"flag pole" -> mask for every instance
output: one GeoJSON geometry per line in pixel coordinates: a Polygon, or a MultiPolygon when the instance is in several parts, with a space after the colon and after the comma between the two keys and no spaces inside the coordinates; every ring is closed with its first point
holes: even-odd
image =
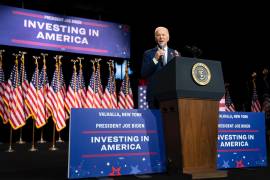
{"type": "Polygon", "coordinates": [[[61,136],[61,132],[59,130],[58,135],[58,140],[55,142],[59,143],[63,143],[65,141],[63,140],[62,140],[61,136]]]}
{"type": "Polygon", "coordinates": [[[25,144],[27,142],[23,141],[22,136],[22,126],[20,129],[20,136],[19,141],[15,142],[18,144],[25,144]]]}
{"type": "MultiPolygon", "coordinates": [[[[99,79],[101,79],[100,76],[100,63],[99,62],[103,59],[99,58],[96,58],[95,60],[97,64],[97,69],[98,75],[97,73],[98,77],[98,85],[97,83],[98,87],[98,91],[99,97],[101,100],[103,99],[103,94],[100,94],[99,87],[100,89],[100,85],[99,84],[101,80],[99,79]]],[[[102,103],[103,102],[101,101],[98,108],[102,107],[102,103]]]]}
{"type": "Polygon", "coordinates": [[[56,124],[53,129],[53,138],[52,147],[48,149],[51,151],[55,151],[59,149],[55,146],[55,134],[56,124]]]}
{"type": "MultiPolygon", "coordinates": [[[[9,149],[5,152],[14,152],[15,151],[12,147],[12,140],[13,134],[12,133],[13,129],[12,131],[12,127],[10,124],[10,134],[9,149]]],[[[18,65],[18,58],[19,54],[13,54],[15,57],[15,64],[18,65]]],[[[16,83],[17,85],[18,82],[18,78],[17,76],[16,83]]]]}
{"type": "Polygon", "coordinates": [[[85,96],[81,93],[83,93],[83,88],[84,88],[82,83],[83,75],[83,69],[82,60],[84,60],[84,58],[82,57],[77,57],[77,59],[79,62],[79,69],[78,78],[79,76],[78,81],[79,81],[78,86],[78,97],[83,100],[80,100],[80,102],[79,107],[84,108],[85,108],[86,104],[85,96]]]}
{"type": "Polygon", "coordinates": [[[9,147],[7,151],[5,152],[14,152],[15,151],[12,147],[12,126],[10,126],[10,136],[9,147]]]}
{"type": "MultiPolygon", "coordinates": [[[[265,113],[265,118],[266,122],[269,121],[270,117],[270,110],[269,106],[270,102],[269,95],[270,91],[269,90],[270,88],[268,80],[268,76],[269,72],[267,68],[264,68],[262,72],[263,76],[264,86],[263,94],[262,111],[263,112],[265,113]]],[[[267,134],[269,137],[270,129],[269,131],[267,127],[267,134]]]]}
{"type": "MultiPolygon", "coordinates": [[[[53,130],[53,136],[52,147],[49,148],[50,151],[55,151],[59,149],[55,146],[55,136],[56,122],[55,123],[53,130]]],[[[58,63],[59,55],[57,55],[54,57],[56,61],[56,65],[54,66],[56,66],[56,70],[58,74],[58,85],[56,86],[59,86],[59,64],[58,63]]]]}
{"type": "MultiPolygon", "coordinates": [[[[95,94],[96,84],[96,79],[95,74],[97,69],[95,65],[96,61],[97,60],[91,60],[93,67],[94,76],[93,83],[93,90],[95,94]]],[[[90,108],[94,108],[95,107],[94,100],[94,98],[92,102],[92,107],[90,108]]]]}
{"type": "Polygon", "coordinates": [[[256,81],[255,83],[256,79],[256,75],[257,76],[256,72],[254,72],[252,73],[253,91],[251,105],[251,112],[260,112],[261,110],[261,106],[259,101],[258,98],[256,90],[256,81]]]}
{"type": "Polygon", "coordinates": [[[269,83],[267,81],[268,73],[269,73],[268,69],[264,68],[262,72],[263,76],[263,78],[266,88],[270,88],[269,85],[269,83]]]}
{"type": "MultiPolygon", "coordinates": [[[[44,127],[41,127],[41,131],[40,140],[39,139],[38,143],[42,144],[47,142],[43,139],[44,127]]],[[[43,61],[44,67],[46,64],[46,56],[48,56],[48,54],[42,53],[41,54],[43,57],[43,61]]],[[[43,79],[45,80],[46,79],[45,74],[44,72],[44,76],[43,79]]],[[[45,108],[45,119],[46,117],[46,106],[45,108]]],[[[46,94],[46,91],[45,92],[46,94]]]]}
{"type": "MultiPolygon", "coordinates": [[[[0,66],[2,69],[2,60],[3,58],[2,53],[6,51],[4,50],[0,50],[0,66]]],[[[3,144],[1,141],[0,144],[3,144]]],[[[3,119],[4,121],[4,118],[3,119]]]]}
{"type": "Polygon", "coordinates": [[[253,72],[251,76],[252,76],[252,80],[253,88],[256,88],[256,82],[255,84],[257,74],[255,73],[257,72],[253,72]]]}
{"type": "Polygon", "coordinates": [[[32,135],[32,144],[30,149],[28,150],[32,152],[38,151],[37,147],[36,149],[35,146],[34,138],[35,134],[35,121],[33,118],[33,122],[32,135]]]}
{"type": "Polygon", "coordinates": [[[128,61],[126,62],[125,73],[126,82],[125,87],[126,85],[125,89],[126,93],[125,91],[125,105],[127,109],[127,103],[128,105],[127,100],[127,96],[129,92],[129,84],[128,69],[128,61]]]}
{"type": "MultiPolygon", "coordinates": [[[[27,142],[23,141],[22,136],[22,128],[24,127],[21,127],[20,130],[20,136],[19,141],[15,142],[18,144],[24,144],[27,142]]],[[[21,51],[18,52],[21,54],[21,60],[24,65],[24,55],[28,53],[21,51]]],[[[24,81],[23,77],[24,73],[25,72],[20,73],[22,74],[22,83],[24,81]]]]}
{"type": "Polygon", "coordinates": [[[112,107],[113,109],[117,109],[117,102],[116,87],[115,76],[114,71],[114,67],[115,63],[114,65],[114,60],[110,60],[111,64],[111,70],[112,82],[113,90],[112,95],[113,93],[112,107]]]}
{"type": "Polygon", "coordinates": [[[44,128],[42,126],[41,130],[40,139],[37,143],[42,144],[46,143],[46,142],[43,137],[44,132],[44,128]]]}
{"type": "MultiPolygon", "coordinates": [[[[108,62],[107,63],[109,67],[109,71],[110,83],[112,84],[113,83],[112,80],[112,66],[111,68],[112,64],[111,60],[108,62]]],[[[109,101],[110,100],[109,104],[109,108],[112,109],[112,100],[111,95],[112,97],[111,87],[109,90],[110,97],[109,101]]]]}
{"type": "MultiPolygon", "coordinates": [[[[32,144],[31,149],[28,150],[32,152],[38,151],[37,147],[36,149],[35,146],[35,140],[34,142],[35,136],[35,121],[33,117],[33,122],[32,137],[32,144]]],[[[38,59],[41,57],[33,56],[34,60],[35,58],[36,69],[35,73],[37,73],[36,76],[36,88],[35,86],[36,90],[36,96],[37,98],[38,83],[39,78],[38,75],[38,59]]]]}
{"type": "MultiPolygon", "coordinates": [[[[61,60],[62,56],[59,56],[59,67],[58,80],[58,86],[59,84],[59,79],[61,67],[61,63],[62,65],[61,60]]],[[[61,143],[65,142],[61,139],[61,133],[59,130],[58,135],[58,140],[55,142],[61,143]]]]}
{"type": "MultiPolygon", "coordinates": [[[[73,65],[75,76],[76,74],[75,81],[76,82],[73,82],[75,86],[75,93],[79,93],[78,92],[77,89],[78,91],[77,86],[77,81],[76,81],[78,76],[77,75],[76,66],[76,62],[78,62],[78,60],[72,60],[74,59],[70,60],[74,63],[74,67],[73,65]]],[[[77,98],[75,98],[75,105],[78,105],[77,98]]],[[[71,114],[71,110],[70,108],[70,112],[71,114]]]]}

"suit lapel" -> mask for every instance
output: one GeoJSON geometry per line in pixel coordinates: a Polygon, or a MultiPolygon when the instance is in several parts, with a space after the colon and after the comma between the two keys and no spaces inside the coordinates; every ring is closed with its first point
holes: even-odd
{"type": "Polygon", "coordinates": [[[172,60],[174,56],[173,55],[173,50],[169,48],[168,50],[167,59],[167,63],[172,60]]]}

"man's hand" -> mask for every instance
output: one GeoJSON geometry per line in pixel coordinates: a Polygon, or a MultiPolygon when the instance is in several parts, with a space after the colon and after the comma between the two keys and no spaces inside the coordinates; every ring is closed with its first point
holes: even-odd
{"type": "Polygon", "coordinates": [[[165,51],[159,48],[157,52],[156,50],[155,58],[156,60],[160,60],[162,58],[159,58],[165,55],[165,51]]]}

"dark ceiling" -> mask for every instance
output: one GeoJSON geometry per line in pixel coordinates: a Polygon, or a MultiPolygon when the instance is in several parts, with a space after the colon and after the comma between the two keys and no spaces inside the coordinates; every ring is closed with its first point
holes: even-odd
{"type": "Polygon", "coordinates": [[[185,53],[185,45],[195,45],[202,49],[204,58],[215,59],[223,61],[243,62],[257,60],[268,56],[269,28],[267,25],[270,16],[264,4],[244,3],[233,3],[218,1],[206,1],[200,2],[192,1],[184,1],[178,2],[170,0],[159,2],[150,1],[146,2],[142,1],[119,1],[89,0],[76,0],[72,1],[62,0],[0,0],[0,3],[13,6],[67,15],[127,24],[131,26],[131,41],[133,58],[139,59],[144,50],[154,46],[153,31],[155,27],[161,25],[166,26],[170,29],[171,38],[170,45],[175,48],[185,53]]]}
{"type": "Polygon", "coordinates": [[[116,22],[130,25],[131,29],[131,59],[134,63],[135,72],[139,72],[142,54],[144,50],[151,48],[155,45],[153,33],[154,28],[161,25],[169,28],[171,37],[169,46],[179,50],[185,56],[191,55],[185,50],[186,45],[194,45],[198,47],[203,51],[202,58],[216,60],[220,60],[222,63],[225,81],[235,84],[235,92],[239,91],[239,93],[232,93],[232,96],[242,96],[241,89],[246,87],[246,82],[250,80],[250,76],[253,71],[259,72],[265,67],[269,68],[269,34],[270,30],[268,26],[270,16],[266,4],[242,2],[212,1],[187,1],[175,2],[178,0],[156,1],[132,1],[76,0],[72,1],[58,0],[0,0],[0,3],[13,6],[29,9],[49,12],[92,19],[116,22]]]}

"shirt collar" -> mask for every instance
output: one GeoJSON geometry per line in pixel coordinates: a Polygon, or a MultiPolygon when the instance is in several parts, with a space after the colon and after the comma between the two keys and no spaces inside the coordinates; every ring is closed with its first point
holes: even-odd
{"type": "Polygon", "coordinates": [[[168,50],[168,46],[165,46],[164,49],[166,52],[168,50]]]}
{"type": "MultiPolygon", "coordinates": [[[[167,45],[163,48],[166,52],[168,50],[168,46],[167,45]]],[[[159,48],[158,45],[157,48],[159,48]]]]}

